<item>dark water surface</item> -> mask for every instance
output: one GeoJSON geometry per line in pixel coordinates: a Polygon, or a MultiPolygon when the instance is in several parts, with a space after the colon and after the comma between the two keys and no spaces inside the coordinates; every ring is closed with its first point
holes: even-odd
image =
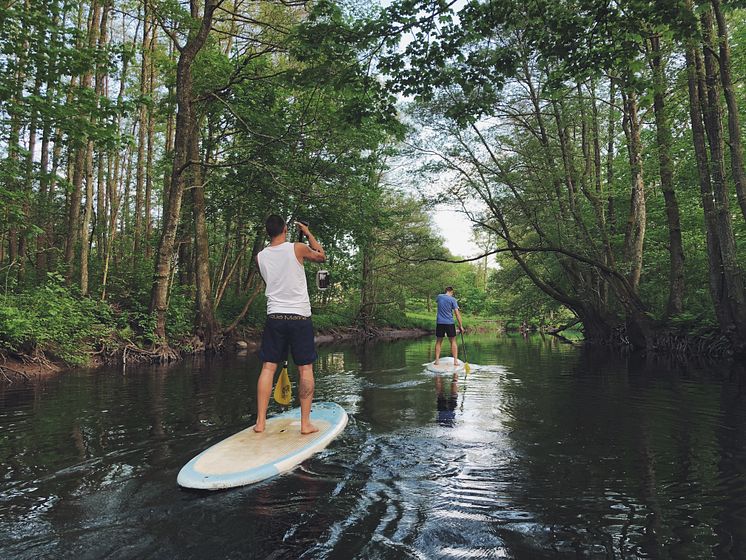
{"type": "Polygon", "coordinates": [[[350,425],[331,446],[292,472],[256,485],[212,493],[185,491],[176,486],[176,473],[191,457],[213,443],[253,423],[258,362],[251,355],[122,371],[73,372],[33,385],[17,384],[0,389],[0,558],[260,558],[404,559],[409,558],[723,558],[746,559],[746,395],[737,366],[700,368],[668,365],[576,349],[551,339],[480,335],[467,338],[470,361],[485,365],[463,381],[426,373],[421,365],[432,357],[431,339],[321,348],[315,399],[337,401],[350,413],[350,425]]]}

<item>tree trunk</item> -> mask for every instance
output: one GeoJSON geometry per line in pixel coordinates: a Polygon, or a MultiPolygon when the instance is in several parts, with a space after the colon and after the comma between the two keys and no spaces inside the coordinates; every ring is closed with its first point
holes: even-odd
{"type": "MultiPolygon", "coordinates": [[[[42,230],[46,229],[47,217],[48,211],[46,203],[49,180],[49,162],[51,135],[51,121],[45,120],[42,132],[40,170],[39,191],[37,201],[37,223],[42,230]]],[[[37,274],[43,278],[47,271],[47,257],[48,239],[45,231],[38,238],[37,245],[36,262],[37,274]]]]}
{"type": "Polygon", "coordinates": [[[264,226],[257,226],[251,256],[249,260],[247,277],[244,284],[244,292],[248,294],[257,279],[258,281],[256,286],[251,292],[244,306],[239,314],[229,326],[224,329],[223,334],[226,335],[234,330],[243,319],[248,312],[252,303],[260,292],[262,287],[261,275],[257,273],[258,268],[256,261],[256,257],[263,247],[266,236],[264,226]]]}
{"type": "Polygon", "coordinates": [[[679,209],[674,187],[673,176],[673,162],[671,156],[671,132],[670,123],[665,105],[665,68],[660,47],[660,36],[654,34],[650,39],[652,54],[651,61],[654,77],[654,108],[661,187],[663,193],[666,211],[669,239],[670,264],[669,271],[669,295],[665,313],[668,317],[680,314],[683,310],[684,282],[684,258],[679,209]]]}
{"type": "MultiPolygon", "coordinates": [[[[175,112],[169,103],[168,111],[168,115],[166,119],[166,129],[164,151],[164,156],[167,161],[172,159],[174,147],[175,117],[175,112]]],[[[171,189],[171,177],[167,168],[164,171],[162,198],[163,210],[163,215],[168,205],[168,195],[171,189]]],[[[169,49],[169,60],[173,61],[175,49],[172,41],[170,42],[169,49]]],[[[175,98],[175,92],[173,86],[169,85],[168,100],[175,98]]]]}
{"type": "MultiPolygon", "coordinates": [[[[48,264],[47,251],[51,243],[49,232],[50,227],[48,196],[51,189],[50,156],[50,149],[57,150],[59,142],[55,139],[53,148],[50,147],[52,140],[52,118],[48,115],[42,115],[42,137],[40,151],[40,165],[39,188],[37,200],[37,211],[36,222],[42,232],[37,239],[36,266],[38,277],[44,278],[48,270],[48,264]]],[[[53,0],[49,5],[51,17],[51,31],[49,39],[50,52],[46,70],[44,103],[48,107],[53,107],[56,101],[59,84],[57,64],[58,54],[62,46],[59,39],[60,7],[57,0],[53,0]]]]}
{"type": "MultiPolygon", "coordinates": [[[[23,166],[21,162],[21,132],[24,115],[25,101],[23,95],[29,46],[29,29],[32,18],[29,0],[24,0],[21,10],[21,29],[20,33],[21,45],[15,56],[12,92],[10,98],[10,102],[4,109],[8,110],[9,126],[9,132],[7,150],[8,167],[11,174],[8,187],[19,194],[26,189],[22,188],[23,176],[23,166]]],[[[18,261],[23,258],[19,244],[19,225],[17,216],[7,215],[9,226],[8,235],[8,254],[11,268],[14,264],[21,267],[18,261]]]]}
{"type": "MultiPolygon", "coordinates": [[[[82,295],[87,295],[89,287],[90,224],[92,223],[93,211],[94,186],[93,141],[89,139],[86,156],[86,201],[85,212],[81,232],[81,278],[80,283],[82,295]]],[[[110,7],[107,0],[103,0],[100,15],[100,29],[97,35],[97,47],[99,52],[104,52],[108,38],[108,17],[110,7]]],[[[98,100],[103,98],[105,82],[105,73],[100,65],[97,65],[95,76],[95,86],[96,104],[98,108],[98,100]]],[[[91,118],[91,123],[94,128],[98,121],[98,115],[94,114],[91,118]]],[[[99,157],[99,168],[101,164],[99,157]]],[[[103,180],[99,179],[99,184],[103,180]]]]}
{"type": "Polygon", "coordinates": [[[705,128],[710,148],[710,174],[714,198],[715,220],[720,246],[725,294],[736,329],[726,332],[738,349],[746,348],[746,296],[744,289],[743,277],[737,261],[737,253],[729,206],[725,169],[723,132],[720,105],[720,94],[718,74],[718,68],[713,49],[713,27],[712,14],[706,9],[701,15],[704,47],[703,51],[707,98],[707,105],[704,112],[705,128]]]}
{"type": "MultiPolygon", "coordinates": [[[[359,313],[361,329],[365,332],[369,331],[375,312],[374,307],[374,301],[372,296],[373,280],[373,256],[369,241],[365,241],[365,246],[361,247],[362,259],[361,298],[361,305],[359,313]]],[[[428,295],[428,311],[430,311],[430,299],[428,295]]]]}
{"type": "MultiPolygon", "coordinates": [[[[122,207],[122,213],[120,225],[120,233],[123,239],[130,226],[131,222],[130,209],[131,189],[133,170],[135,159],[135,151],[129,145],[126,152],[126,169],[124,183],[122,207]]],[[[136,120],[133,124],[132,135],[134,136],[137,123],[136,120]]]]}
{"type": "Polygon", "coordinates": [[[152,24],[149,7],[149,2],[144,2],[144,24],[141,51],[140,92],[141,97],[138,116],[139,126],[138,131],[136,179],[135,189],[134,230],[133,234],[134,240],[134,248],[132,256],[134,266],[142,256],[143,206],[145,175],[147,166],[146,157],[146,151],[148,124],[148,104],[144,101],[148,94],[149,73],[150,69],[149,62],[150,39],[152,24]]]}
{"type": "MultiPolygon", "coordinates": [[[[64,258],[65,266],[65,277],[68,285],[72,284],[75,249],[81,232],[80,215],[82,196],[82,187],[88,159],[88,154],[92,147],[86,135],[74,142],[75,148],[75,157],[73,166],[72,191],[70,195],[67,230],[67,239],[64,258]]],[[[101,7],[97,0],[91,1],[88,35],[88,47],[92,52],[97,44],[101,7]]],[[[82,76],[80,84],[82,90],[90,88],[93,74],[91,69],[87,69],[82,76]]]]}
{"type": "Polygon", "coordinates": [[[625,129],[628,141],[628,152],[632,182],[629,212],[625,231],[624,250],[625,257],[629,265],[628,279],[632,288],[635,292],[638,290],[641,276],[643,259],[643,248],[646,225],[646,206],[642,162],[642,150],[640,134],[640,124],[638,114],[637,96],[633,91],[626,94],[623,93],[625,114],[624,119],[626,124],[625,129]]]}
{"type": "Polygon", "coordinates": [[[614,235],[616,227],[616,218],[614,200],[614,192],[613,183],[614,171],[613,166],[615,142],[615,125],[616,121],[614,113],[614,105],[616,101],[616,95],[615,91],[616,83],[612,78],[609,88],[609,107],[608,130],[608,136],[606,162],[607,171],[606,173],[607,195],[607,221],[609,225],[609,233],[614,235]]]}
{"type": "Polygon", "coordinates": [[[190,176],[193,182],[191,186],[193,216],[194,220],[196,271],[196,301],[197,309],[196,322],[197,332],[203,341],[206,351],[215,351],[220,343],[218,336],[220,332],[214,313],[209,265],[209,243],[206,219],[206,210],[204,186],[204,181],[201,169],[199,147],[199,130],[198,119],[194,119],[190,145],[190,157],[192,164],[190,176]]]}
{"type": "Polygon", "coordinates": [[[34,179],[34,155],[36,151],[39,112],[37,109],[37,101],[34,101],[39,98],[42,82],[41,70],[37,69],[34,84],[34,88],[32,93],[34,100],[30,104],[31,113],[29,119],[28,146],[28,151],[25,164],[23,196],[22,213],[25,219],[25,223],[22,228],[19,240],[19,281],[24,275],[25,271],[26,255],[28,250],[29,228],[32,222],[31,209],[31,202],[33,190],[34,179]]]}
{"type": "Polygon", "coordinates": [[[89,229],[93,206],[93,195],[94,191],[93,184],[93,142],[89,141],[86,153],[85,164],[86,200],[81,229],[80,280],[80,287],[81,295],[86,296],[88,293],[89,275],[88,270],[89,260],[89,229]]]}
{"type": "MultiPolygon", "coordinates": [[[[144,232],[145,254],[146,259],[150,259],[152,255],[151,245],[152,223],[151,211],[152,199],[153,171],[154,154],[155,132],[155,113],[154,106],[155,100],[151,99],[148,109],[147,148],[146,176],[144,214],[144,232]]],[[[155,78],[155,47],[157,35],[157,28],[153,22],[149,45],[149,56],[148,90],[152,98],[154,97],[156,89],[155,78]]]]}
{"type": "Polygon", "coordinates": [[[157,343],[162,346],[162,359],[172,359],[176,356],[169,350],[166,335],[166,318],[169,282],[176,235],[180,219],[181,206],[186,178],[185,173],[191,165],[190,160],[189,141],[195,121],[195,117],[192,96],[192,85],[191,66],[196,56],[204,45],[212,25],[212,16],[220,0],[206,0],[204,12],[198,31],[192,34],[185,46],[181,47],[176,72],[176,88],[177,110],[173,164],[171,176],[171,187],[168,199],[168,204],[164,212],[162,233],[158,245],[150,306],[150,312],[156,314],[156,324],[155,333],[158,338],[157,343]]]}
{"type": "Polygon", "coordinates": [[[247,293],[251,288],[252,279],[257,267],[256,257],[263,247],[266,240],[266,231],[264,225],[260,224],[255,227],[255,232],[251,254],[248,260],[247,271],[245,280],[243,282],[242,293],[247,293]]]}
{"type": "Polygon", "coordinates": [[[614,339],[615,326],[613,318],[606,316],[603,311],[596,308],[590,305],[581,305],[573,309],[583,326],[584,337],[589,343],[596,344],[612,344],[620,342],[614,339]]]}
{"type": "Polygon", "coordinates": [[[731,57],[727,25],[722,9],[720,0],[711,0],[717,22],[719,51],[718,59],[721,79],[728,115],[729,142],[732,174],[737,197],[744,219],[746,219],[746,180],[744,170],[744,159],[741,141],[741,132],[738,106],[735,89],[731,77],[731,57]]]}

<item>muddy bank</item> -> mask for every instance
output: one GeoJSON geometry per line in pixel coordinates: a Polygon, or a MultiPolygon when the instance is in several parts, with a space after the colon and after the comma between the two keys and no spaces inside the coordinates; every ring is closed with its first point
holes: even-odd
{"type": "MultiPolygon", "coordinates": [[[[393,340],[417,338],[425,336],[434,332],[423,329],[406,329],[380,328],[364,331],[360,329],[352,328],[340,328],[318,333],[314,339],[316,344],[321,345],[340,342],[375,340],[388,339],[393,340]]],[[[231,343],[237,350],[246,351],[258,351],[261,343],[261,332],[246,336],[240,337],[231,343]]]]}
{"type": "Polygon", "coordinates": [[[59,363],[45,359],[40,359],[28,356],[16,355],[7,355],[0,351],[0,384],[7,383],[11,383],[21,380],[29,380],[43,377],[58,373],[67,369],[74,369],[59,363]]]}
{"type": "MultiPolygon", "coordinates": [[[[43,356],[34,356],[0,351],[0,384],[37,379],[78,368],[43,356]]],[[[381,339],[388,339],[392,340],[417,338],[428,335],[431,331],[419,329],[374,328],[366,331],[354,328],[340,328],[318,333],[315,337],[315,342],[320,345],[349,341],[381,339]]],[[[115,366],[124,366],[134,363],[148,363],[149,350],[136,348],[129,343],[117,348],[110,348],[93,356],[89,368],[97,368],[115,366]]],[[[242,351],[249,352],[258,352],[261,342],[261,331],[253,330],[245,330],[234,337],[223,342],[222,352],[242,351]]],[[[181,358],[205,352],[192,340],[185,347],[190,349],[180,351],[181,358]]]]}

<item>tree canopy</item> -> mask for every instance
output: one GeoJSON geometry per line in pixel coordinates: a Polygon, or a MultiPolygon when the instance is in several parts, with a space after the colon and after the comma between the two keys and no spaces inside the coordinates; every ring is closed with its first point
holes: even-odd
{"type": "Polygon", "coordinates": [[[7,349],[33,345],[32,324],[19,319],[29,312],[30,295],[49,288],[56,296],[100,304],[113,335],[152,349],[158,359],[172,359],[176,340],[192,348],[216,349],[241,326],[259,322],[263,302],[254,257],[266,242],[262,225],[269,212],[307,221],[327,249],[334,284],[330,291],[311,295],[321,323],[355,325],[365,330],[381,324],[403,324],[406,310],[427,310],[444,284],[455,284],[472,312],[524,321],[581,321],[588,341],[619,342],[646,349],[695,348],[701,338],[741,353],[746,339],[746,289],[743,272],[746,214],[742,137],[744,64],[744,13],[738,2],[675,0],[655,2],[407,0],[376,5],[343,1],[192,0],[21,0],[0,5],[0,267],[5,291],[0,340],[7,349]],[[447,199],[468,219],[485,258],[450,254],[433,224],[430,209],[447,199]]]}

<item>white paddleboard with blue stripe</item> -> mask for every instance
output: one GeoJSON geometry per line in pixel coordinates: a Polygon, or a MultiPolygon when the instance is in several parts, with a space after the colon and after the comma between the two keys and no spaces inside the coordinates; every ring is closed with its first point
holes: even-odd
{"type": "Polygon", "coordinates": [[[177,481],[181,487],[210,490],[230,488],[254,483],[290,470],[312,455],[328,446],[335,437],[343,431],[348,421],[348,416],[344,409],[335,403],[323,402],[312,404],[311,421],[320,431],[306,435],[300,434],[300,407],[267,419],[265,432],[255,433],[252,426],[223,440],[196,456],[184,466],[178,474],[177,481]]]}

